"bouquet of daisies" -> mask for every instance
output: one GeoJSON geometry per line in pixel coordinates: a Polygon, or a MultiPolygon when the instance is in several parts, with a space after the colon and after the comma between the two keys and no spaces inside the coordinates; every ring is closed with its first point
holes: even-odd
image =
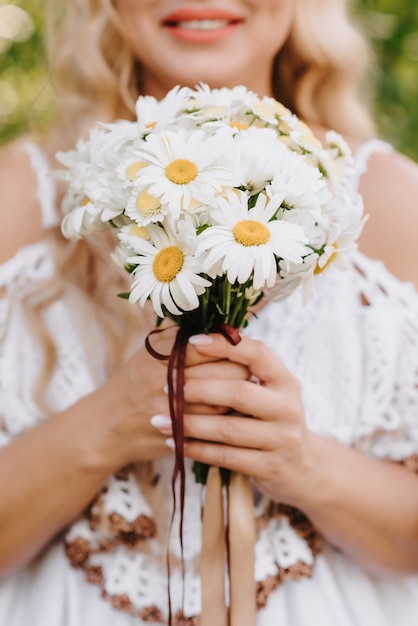
{"type": "Polygon", "coordinates": [[[59,159],[67,168],[68,192],[64,200],[63,234],[69,238],[80,238],[94,231],[109,229],[114,231],[119,241],[112,257],[128,270],[132,278],[129,300],[143,306],[149,299],[158,318],[169,317],[189,333],[213,331],[225,323],[237,329],[245,325],[248,309],[258,301],[267,289],[272,299],[282,299],[301,286],[306,294],[311,291],[313,278],[335,259],[341,259],[353,248],[362,224],[361,200],[350,198],[344,185],[352,163],[350,151],[341,137],[334,132],[327,133],[327,146],[322,146],[305,124],[273,98],[261,98],[244,88],[211,90],[204,84],[194,89],[175,87],[161,102],[150,96],[138,98],[136,108],[137,120],[96,125],[87,140],[80,140],[73,151],[59,154],[59,159]]]}
{"type": "MultiPolygon", "coordinates": [[[[67,238],[77,239],[95,231],[114,230],[118,242],[112,257],[130,273],[132,280],[129,294],[121,294],[143,307],[150,300],[159,320],[169,316],[180,327],[169,359],[168,372],[169,399],[175,445],[173,484],[180,475],[180,512],[184,506],[183,402],[184,360],[188,337],[194,333],[219,331],[236,344],[240,338],[235,329],[245,326],[249,310],[268,290],[269,298],[282,299],[299,289],[308,296],[316,276],[335,259],[339,262],[353,249],[363,221],[361,199],[349,197],[346,185],[352,163],[349,149],[340,136],[330,131],[323,147],[307,126],[280,103],[269,97],[261,98],[243,87],[214,90],[202,85],[194,89],[175,87],[161,102],[151,97],[139,97],[136,107],[137,120],[96,125],[87,140],[80,140],[74,150],[57,156],[67,168],[68,194],[64,197],[62,231],[67,238]]],[[[224,581],[223,549],[219,537],[228,536],[231,624],[242,624],[243,601],[246,616],[255,616],[255,600],[252,596],[254,565],[250,558],[242,565],[242,546],[254,541],[250,478],[194,463],[196,481],[207,484],[203,518],[203,549],[201,557],[202,615],[209,615],[213,606],[226,606],[221,583],[216,603],[210,593],[213,562],[219,564],[218,579],[224,581]],[[220,495],[222,480],[227,489],[228,533],[225,528],[224,501],[220,495]]],[[[166,358],[153,350],[148,335],[146,346],[155,357],[166,358]]]]}

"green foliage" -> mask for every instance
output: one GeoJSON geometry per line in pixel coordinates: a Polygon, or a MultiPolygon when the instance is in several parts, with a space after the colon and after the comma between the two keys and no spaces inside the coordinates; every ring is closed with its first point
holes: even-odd
{"type": "Polygon", "coordinates": [[[44,11],[44,0],[0,0],[0,142],[4,142],[23,132],[42,128],[46,122],[53,105],[52,89],[48,79],[47,67],[43,45],[44,11]],[[6,12],[11,7],[15,9],[22,9],[26,14],[19,29],[19,14],[6,12]],[[12,34],[16,30],[14,38],[5,37],[4,35],[12,34]]]}
{"type": "MultiPolygon", "coordinates": [[[[375,115],[380,133],[401,150],[418,160],[418,4],[416,0],[353,0],[353,14],[371,40],[376,56],[375,85],[375,115]]],[[[53,93],[48,79],[42,40],[45,8],[43,0],[0,0],[0,143],[24,131],[40,127],[46,122],[53,106],[53,93]],[[35,27],[33,33],[26,41],[6,42],[2,38],[1,9],[8,5],[20,7],[31,16],[35,27]]]]}
{"type": "Polygon", "coordinates": [[[416,0],[356,0],[357,15],[372,43],[376,58],[375,83],[375,116],[381,134],[399,149],[418,160],[418,4],[416,0]]]}

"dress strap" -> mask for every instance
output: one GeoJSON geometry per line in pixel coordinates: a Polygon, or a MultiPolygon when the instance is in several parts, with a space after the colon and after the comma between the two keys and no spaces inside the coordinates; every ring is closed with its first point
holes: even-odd
{"type": "Polygon", "coordinates": [[[43,229],[48,229],[57,226],[59,222],[59,217],[56,206],[56,188],[51,173],[51,168],[45,153],[39,146],[32,142],[26,141],[21,145],[29,157],[31,166],[36,175],[37,183],[37,198],[41,209],[43,229]]]}
{"type": "Polygon", "coordinates": [[[372,138],[361,145],[354,154],[353,172],[349,182],[349,190],[353,195],[357,194],[361,178],[368,171],[368,163],[371,156],[377,152],[390,152],[394,149],[390,144],[382,140],[376,138],[372,138]]]}

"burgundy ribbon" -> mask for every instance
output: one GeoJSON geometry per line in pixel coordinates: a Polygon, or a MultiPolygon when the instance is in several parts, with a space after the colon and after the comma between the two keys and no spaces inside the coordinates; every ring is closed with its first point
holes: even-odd
{"type": "MultiPolygon", "coordinates": [[[[171,416],[173,437],[175,445],[175,459],[172,477],[173,511],[170,526],[171,533],[177,503],[176,498],[176,481],[180,479],[180,520],[179,529],[181,553],[181,559],[183,571],[183,606],[184,604],[184,559],[183,526],[185,495],[185,477],[184,442],[184,425],[183,421],[184,413],[185,358],[188,341],[192,333],[182,328],[178,329],[173,347],[169,355],[159,353],[152,346],[150,340],[151,336],[167,331],[168,327],[163,329],[155,329],[148,334],[145,340],[145,346],[150,355],[159,360],[168,361],[167,379],[170,415],[171,416]]],[[[233,345],[237,345],[241,340],[239,330],[223,323],[214,331],[221,334],[233,345]]],[[[170,562],[169,549],[167,549],[168,591],[168,625],[172,626],[173,622],[170,588],[170,562]]]]}

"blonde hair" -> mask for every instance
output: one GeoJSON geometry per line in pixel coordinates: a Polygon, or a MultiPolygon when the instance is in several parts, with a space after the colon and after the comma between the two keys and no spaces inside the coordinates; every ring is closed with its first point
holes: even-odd
{"type": "Polygon", "coordinates": [[[347,10],[347,0],[295,0],[295,18],[291,32],[285,45],[276,58],[273,82],[275,96],[306,121],[331,128],[347,136],[363,140],[375,135],[375,128],[366,104],[359,97],[360,88],[365,94],[365,81],[371,66],[371,58],[370,51],[359,31],[355,29],[348,19],[347,10]]]}

